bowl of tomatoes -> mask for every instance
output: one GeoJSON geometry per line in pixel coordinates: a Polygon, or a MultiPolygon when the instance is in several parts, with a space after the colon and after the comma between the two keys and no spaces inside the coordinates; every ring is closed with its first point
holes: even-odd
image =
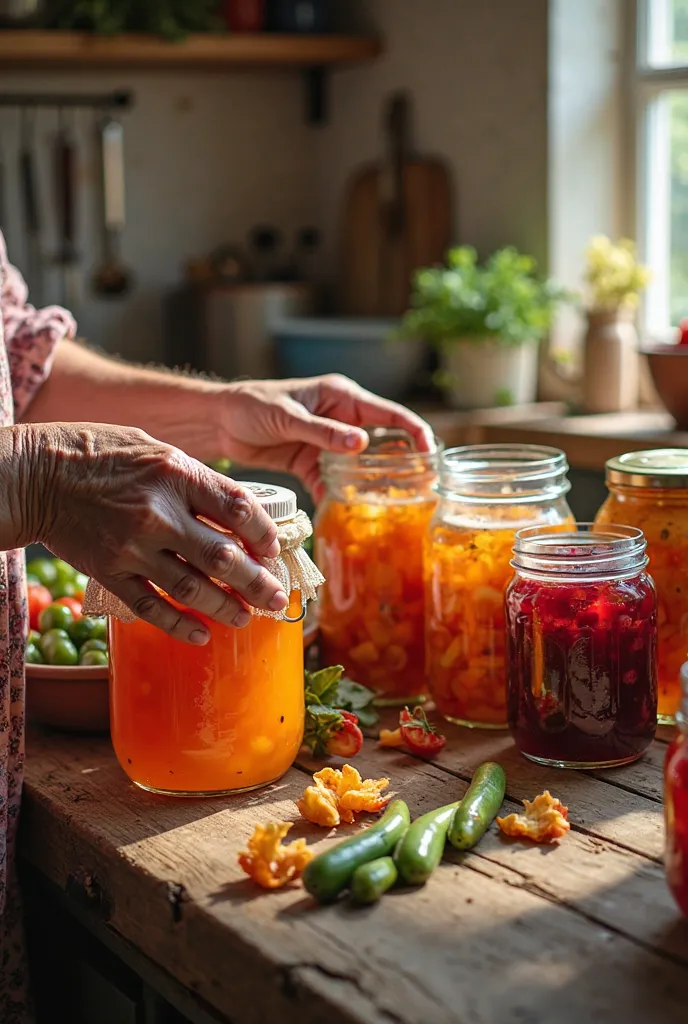
{"type": "Polygon", "coordinates": [[[27,581],[30,630],[25,651],[25,667],[27,683],[27,712],[30,720],[58,729],[75,732],[104,733],[109,730],[109,670],[106,620],[82,615],[82,605],[87,578],[61,559],[43,557],[30,560],[27,564],[27,581]]]}

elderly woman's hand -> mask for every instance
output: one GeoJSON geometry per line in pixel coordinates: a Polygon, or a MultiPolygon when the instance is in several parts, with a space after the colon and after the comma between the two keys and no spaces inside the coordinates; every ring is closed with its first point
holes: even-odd
{"type": "Polygon", "coordinates": [[[243,603],[212,580],[223,581],[248,604],[264,609],[282,610],[289,602],[279,583],[256,559],[279,554],[275,526],[250,491],[137,429],[89,424],[40,424],[11,428],[19,432],[18,445],[28,467],[21,490],[22,537],[41,542],[119,597],[136,615],[181,640],[202,645],[210,636],[202,622],[163,598],[148,580],[178,603],[224,624],[241,627],[251,618],[243,603]],[[226,535],[198,520],[204,517],[238,537],[247,550],[226,535]]]}
{"type": "Polygon", "coordinates": [[[303,480],[318,500],[322,494],[318,460],[321,451],[357,453],[365,448],[368,439],[362,426],[369,425],[402,428],[412,435],[420,451],[428,451],[432,442],[432,431],[420,417],[401,406],[372,394],[344,376],[330,376],[280,381],[249,381],[232,384],[225,389],[225,398],[221,410],[221,426],[225,436],[223,454],[239,462],[292,472],[303,480]]]}

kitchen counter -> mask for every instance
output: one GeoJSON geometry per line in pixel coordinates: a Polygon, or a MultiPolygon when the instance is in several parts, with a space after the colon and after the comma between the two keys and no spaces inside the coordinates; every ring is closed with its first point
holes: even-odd
{"type": "Polygon", "coordinates": [[[94,936],[135,967],[187,1020],[239,1024],[459,1024],[545,1024],[576,1024],[593,1019],[597,1024],[685,1024],[688,983],[688,922],[680,917],[667,891],[662,866],[662,764],[669,734],[666,729],[643,761],[623,769],[584,773],[547,771],[520,758],[506,733],[475,733],[449,727],[449,742],[436,765],[367,742],[355,763],[364,776],[387,775],[414,815],[462,796],[477,763],[497,758],[507,770],[508,811],[548,787],[568,806],[572,829],[557,847],[545,848],[502,840],[494,825],[475,852],[462,858],[451,854],[424,888],[389,895],[376,907],[355,911],[346,904],[317,909],[299,886],[272,893],[257,889],[239,870],[236,858],[256,824],[273,819],[296,820],[293,832],[324,848],[334,840],[299,818],[294,804],[316,766],[303,759],[269,789],[232,798],[202,801],[161,799],[134,788],[119,768],[107,739],[85,739],[37,733],[29,736],[20,850],[22,865],[52,886],[94,936]]]}

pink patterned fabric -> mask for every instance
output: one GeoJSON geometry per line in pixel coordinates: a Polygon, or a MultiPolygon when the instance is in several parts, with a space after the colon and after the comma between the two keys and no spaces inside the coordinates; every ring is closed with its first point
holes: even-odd
{"type": "MultiPolygon", "coordinates": [[[[27,1024],[31,1019],[27,993],[27,974],[24,956],[20,910],[14,875],[14,853],[22,784],[24,753],[24,649],[28,626],[23,551],[0,552],[0,1024],[27,1024]]],[[[56,306],[39,311],[27,303],[27,289],[19,272],[8,264],[4,240],[0,234],[0,427],[10,425],[19,419],[49,374],[55,347],[60,339],[74,336],[75,324],[70,315],[56,306]]]]}

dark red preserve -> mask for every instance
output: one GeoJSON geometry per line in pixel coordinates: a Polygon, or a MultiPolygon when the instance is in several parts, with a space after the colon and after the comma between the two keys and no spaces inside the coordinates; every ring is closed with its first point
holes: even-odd
{"type": "Polygon", "coordinates": [[[574,531],[555,527],[535,527],[520,531],[516,536],[512,565],[516,573],[506,591],[507,645],[507,708],[509,727],[522,754],[538,763],[567,768],[611,767],[640,758],[655,737],[657,708],[657,609],[654,585],[646,569],[645,541],[641,530],[623,526],[578,524],[574,531]]]}
{"type": "Polygon", "coordinates": [[[668,884],[681,910],[688,917],[688,663],[681,669],[682,699],[681,708],[677,716],[677,735],[668,750],[665,765],[665,817],[666,831],[665,864],[668,884]]]}

